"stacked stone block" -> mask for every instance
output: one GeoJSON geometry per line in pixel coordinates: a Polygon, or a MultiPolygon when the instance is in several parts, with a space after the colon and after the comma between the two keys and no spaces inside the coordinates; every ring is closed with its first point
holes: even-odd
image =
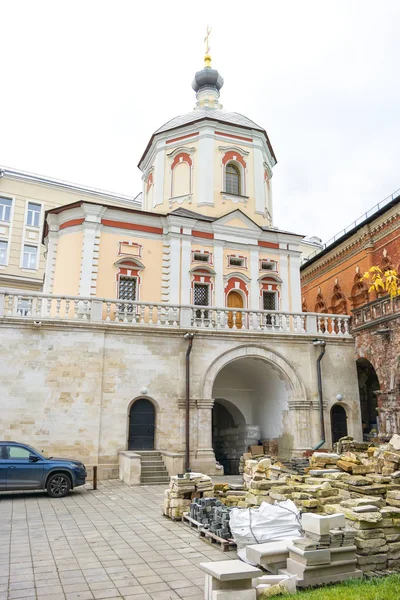
{"type": "Polygon", "coordinates": [[[348,579],[362,577],[362,572],[356,567],[356,548],[354,544],[354,534],[345,529],[345,518],[343,514],[338,514],[327,516],[304,513],[302,519],[302,526],[305,536],[288,545],[289,557],[287,561],[287,570],[297,576],[297,587],[306,587],[342,581],[348,579]]]}
{"type": "Polygon", "coordinates": [[[214,487],[211,478],[207,475],[191,473],[182,478],[176,476],[172,476],[170,482],[170,487],[164,493],[163,514],[176,520],[181,520],[184,512],[188,512],[193,499],[209,496],[213,497],[214,487]]]}

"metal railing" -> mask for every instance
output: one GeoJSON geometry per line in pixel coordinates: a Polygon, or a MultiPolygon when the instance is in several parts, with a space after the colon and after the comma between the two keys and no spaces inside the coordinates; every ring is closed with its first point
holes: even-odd
{"type": "Polygon", "coordinates": [[[199,330],[275,333],[298,335],[310,334],[336,336],[349,336],[349,316],[312,313],[288,312],[217,307],[157,303],[90,297],[51,295],[21,290],[0,289],[0,319],[14,319],[39,323],[43,321],[58,322],[82,322],[120,326],[134,327],[191,328],[199,330]]]}
{"type": "Polygon", "coordinates": [[[400,188],[378,203],[353,222],[348,226],[335,235],[329,240],[325,243],[323,243],[321,247],[317,249],[305,259],[304,264],[316,256],[336,241],[343,236],[348,233],[363,222],[395,199],[400,196],[400,188]]]}

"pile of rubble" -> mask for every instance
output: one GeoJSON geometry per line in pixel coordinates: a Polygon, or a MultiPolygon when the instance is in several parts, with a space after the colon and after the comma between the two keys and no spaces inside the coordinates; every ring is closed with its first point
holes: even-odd
{"type": "Polygon", "coordinates": [[[214,486],[210,477],[199,473],[186,473],[183,477],[173,476],[171,477],[169,489],[165,490],[164,494],[163,513],[164,515],[176,520],[181,520],[183,512],[188,512],[192,501],[195,498],[209,497],[210,498],[214,496],[214,486]]]}

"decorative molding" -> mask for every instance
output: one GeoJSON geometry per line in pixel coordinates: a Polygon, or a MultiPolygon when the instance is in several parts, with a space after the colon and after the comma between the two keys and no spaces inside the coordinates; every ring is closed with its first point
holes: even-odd
{"type": "Polygon", "coordinates": [[[196,400],[197,408],[200,409],[209,409],[211,410],[213,408],[215,400],[213,399],[198,399],[196,400]]]}
{"type": "Polygon", "coordinates": [[[181,196],[173,197],[169,198],[169,208],[173,208],[173,204],[177,204],[181,205],[186,202],[187,204],[191,204],[192,202],[192,194],[185,194],[181,196]]]}
{"type": "Polygon", "coordinates": [[[245,157],[249,155],[249,151],[247,151],[242,148],[235,146],[219,146],[218,149],[221,152],[225,154],[229,152],[236,153],[240,154],[241,156],[245,157]]]}
{"type": "Polygon", "coordinates": [[[246,207],[249,197],[247,196],[229,194],[225,192],[221,192],[222,198],[222,204],[224,204],[227,202],[231,202],[234,204],[244,204],[246,207]]]}
{"type": "Polygon", "coordinates": [[[186,154],[190,156],[192,156],[196,149],[195,147],[190,147],[192,148],[181,146],[179,146],[167,154],[168,157],[172,159],[176,158],[179,154],[186,154]]]}

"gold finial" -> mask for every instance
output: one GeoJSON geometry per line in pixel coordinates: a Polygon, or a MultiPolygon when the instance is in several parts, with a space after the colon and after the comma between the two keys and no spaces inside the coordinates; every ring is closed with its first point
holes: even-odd
{"type": "Polygon", "coordinates": [[[211,32],[211,29],[207,24],[206,35],[204,39],[205,45],[205,58],[204,56],[205,67],[210,67],[211,65],[211,57],[209,53],[210,49],[209,40],[209,36],[211,32]]]}

